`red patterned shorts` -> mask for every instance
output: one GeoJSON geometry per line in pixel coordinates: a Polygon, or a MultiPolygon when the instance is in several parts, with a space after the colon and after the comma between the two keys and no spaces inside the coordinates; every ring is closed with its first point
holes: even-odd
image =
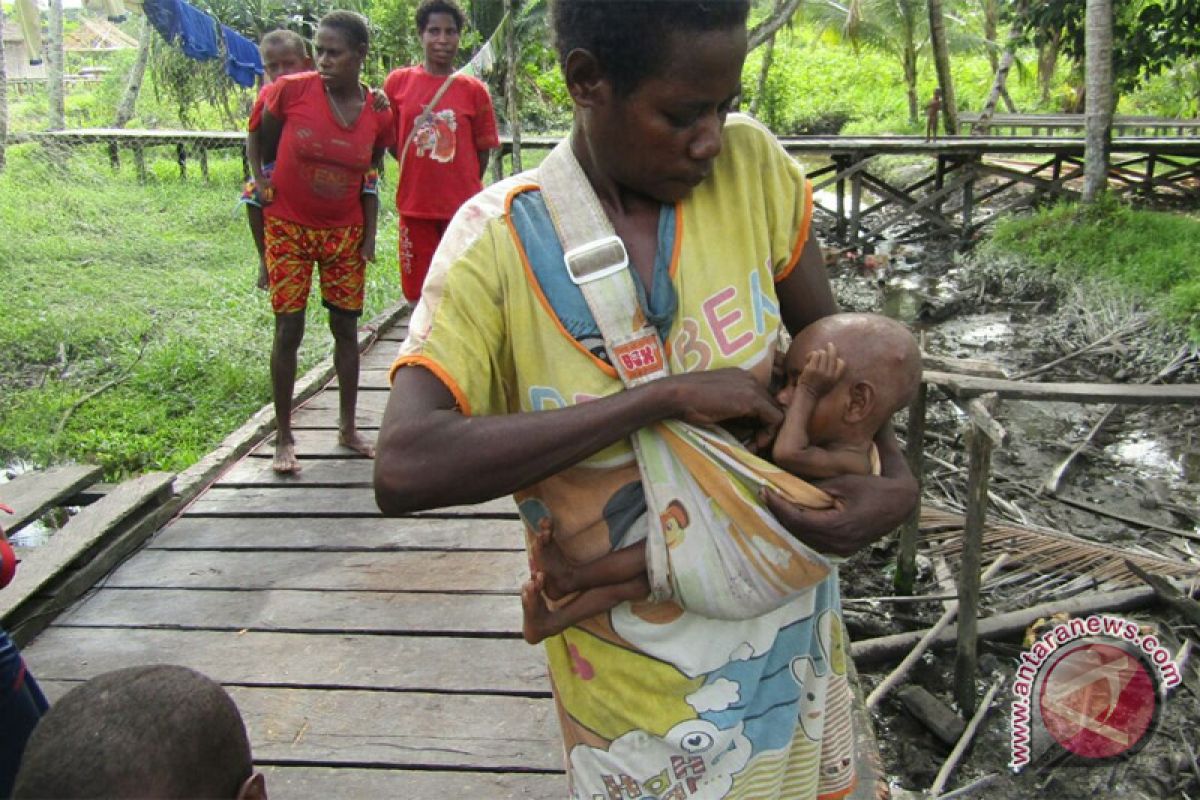
{"type": "Polygon", "coordinates": [[[359,225],[325,229],[312,228],[293,222],[268,216],[265,220],[265,244],[272,308],[276,314],[304,311],[311,286],[313,264],[317,264],[323,305],[330,309],[360,315],[363,307],[366,265],[360,251],[363,240],[363,227],[359,225]]]}

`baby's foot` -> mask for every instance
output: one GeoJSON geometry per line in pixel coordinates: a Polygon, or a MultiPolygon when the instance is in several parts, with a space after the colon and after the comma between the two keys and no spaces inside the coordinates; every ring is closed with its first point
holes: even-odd
{"type": "Polygon", "coordinates": [[[523,623],[523,637],[528,644],[537,644],[547,638],[559,634],[567,627],[560,618],[560,613],[550,609],[543,594],[545,583],[545,574],[536,571],[530,579],[523,584],[521,590],[521,600],[524,614],[523,623]]]}
{"type": "Polygon", "coordinates": [[[533,534],[530,558],[531,572],[535,574],[541,573],[544,577],[543,590],[550,599],[557,600],[578,589],[574,581],[574,565],[563,553],[554,541],[551,522],[544,518],[539,525],[539,529],[533,534]]]}
{"type": "Polygon", "coordinates": [[[350,429],[339,432],[339,444],[352,450],[368,458],[373,458],[375,454],[375,449],[372,443],[361,436],[357,429],[350,429]]]}

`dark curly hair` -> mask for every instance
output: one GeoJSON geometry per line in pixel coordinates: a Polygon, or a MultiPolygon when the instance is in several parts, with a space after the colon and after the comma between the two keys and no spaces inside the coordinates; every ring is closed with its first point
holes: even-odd
{"type": "Polygon", "coordinates": [[[368,20],[364,16],[356,12],[345,10],[335,10],[328,13],[320,19],[318,27],[325,27],[332,28],[341,32],[352,47],[369,46],[370,37],[368,20]]]}
{"type": "Polygon", "coordinates": [[[665,54],[663,44],[669,34],[680,32],[698,33],[744,25],[749,11],[750,0],[552,0],[552,26],[555,46],[561,66],[572,49],[584,49],[596,56],[618,95],[627,96],[645,79],[659,73],[665,54]]]}
{"type": "Polygon", "coordinates": [[[415,20],[418,32],[424,32],[430,16],[435,13],[444,13],[449,14],[455,19],[456,27],[460,32],[464,29],[466,20],[463,12],[454,0],[422,0],[415,13],[415,20]]]}

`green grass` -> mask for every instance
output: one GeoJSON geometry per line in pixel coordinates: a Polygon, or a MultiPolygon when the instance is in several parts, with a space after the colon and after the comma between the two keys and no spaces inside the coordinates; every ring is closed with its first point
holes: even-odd
{"type": "MultiPolygon", "coordinates": [[[[67,460],[101,463],[110,479],[149,469],[179,470],[196,461],[270,399],[268,364],[273,326],[267,295],[253,287],[257,261],[243,212],[235,203],[241,180],[239,160],[212,158],[210,183],[194,173],[182,180],[165,147],[162,160],[151,162],[149,182],[139,185],[129,163],[114,175],[100,151],[48,158],[38,147],[27,145],[10,149],[9,166],[0,179],[0,275],[8,302],[0,327],[0,460],[19,459],[41,466],[67,460]],[[56,434],[66,410],[93,390],[127,373],[125,380],[83,404],[56,434]]],[[[369,268],[366,319],[399,298],[394,212],[383,211],[378,262],[369,268]]],[[[314,294],[309,303],[308,330],[301,352],[302,373],[332,351],[326,313],[314,294]]]]}
{"type": "Polygon", "coordinates": [[[1127,292],[1159,309],[1168,321],[1185,327],[1194,341],[1200,342],[1200,259],[1200,217],[1186,214],[1137,210],[1110,198],[1089,209],[1067,203],[1027,215],[1000,220],[984,252],[1015,255],[1036,268],[1049,272],[1056,280],[1095,282],[1105,290],[1127,292]]]}

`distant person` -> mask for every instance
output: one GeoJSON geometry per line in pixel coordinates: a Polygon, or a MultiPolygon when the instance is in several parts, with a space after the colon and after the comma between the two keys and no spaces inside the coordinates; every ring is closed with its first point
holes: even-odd
{"type": "MultiPolygon", "coordinates": [[[[249,224],[259,257],[259,270],[256,284],[259,289],[267,290],[269,283],[266,262],[262,205],[270,203],[272,192],[270,177],[275,163],[262,163],[259,131],[267,88],[281,76],[313,70],[313,64],[306,41],[298,34],[289,30],[274,30],[266,34],[260,43],[259,48],[264,70],[264,83],[253,106],[247,127],[246,154],[253,178],[246,184],[241,201],[246,205],[249,224]]],[[[380,90],[372,90],[373,108],[377,111],[386,110],[389,105],[386,96],[380,90]]]]}
{"type": "MultiPolygon", "coordinates": [[[[0,628],[0,798],[9,798],[28,737],[48,708],[48,704],[32,674],[28,670],[19,650],[4,630],[0,628]]],[[[9,584],[15,575],[17,558],[0,525],[0,589],[9,584]]],[[[11,514],[12,509],[0,503],[0,511],[11,514]]]]}
{"type": "MultiPolygon", "coordinates": [[[[841,476],[879,474],[874,438],[894,413],[908,406],[921,381],[921,352],[912,334],[901,323],[876,314],[848,313],[827,316],[808,325],[794,338],[785,357],[785,383],[776,396],[785,409],[784,421],[772,447],[773,463],[802,478],[813,481],[841,476]]],[[[543,517],[541,528],[533,534],[531,545],[532,578],[522,587],[523,633],[527,642],[536,643],[625,602],[645,601],[650,594],[644,541],[606,554],[586,564],[573,564],[555,544],[549,521],[543,517]],[[556,602],[574,592],[581,594],[552,609],[546,598],[556,602]]],[[[670,510],[678,516],[666,528],[683,537],[689,522],[682,506],[670,510]]]]}
{"type": "Polygon", "coordinates": [[[938,135],[938,121],[942,106],[942,89],[939,87],[934,89],[933,94],[925,109],[926,114],[925,137],[927,141],[936,139],[938,135]]]}
{"type": "Polygon", "coordinates": [[[266,800],[265,777],[254,770],[248,735],[236,705],[221,686],[199,673],[181,666],[154,665],[125,668],[100,675],[66,693],[51,709],[31,736],[12,796],[21,800],[101,798],[155,798],[159,800],[266,800]]]}
{"type": "Polygon", "coordinates": [[[361,83],[361,72],[370,47],[367,19],[352,11],[333,11],[321,18],[316,35],[317,71],[282,76],[267,91],[261,127],[263,160],[274,160],[272,202],[264,208],[266,256],[272,308],[277,320],[270,364],[277,428],[273,469],[280,474],[299,471],[291,425],[292,396],[314,263],[318,267],[322,300],[329,312],[329,324],[334,340],[334,364],[339,383],[339,444],[370,458],[375,449],[358,431],[356,421],[359,363],[356,329],[364,301],[366,262],[374,261],[378,204],[376,172],[386,148],[394,144],[395,128],[391,112],[372,109],[369,100],[370,91],[361,83]]]}
{"type": "Polygon", "coordinates": [[[453,215],[465,200],[481,190],[491,150],[500,147],[492,101],[485,84],[474,77],[453,72],[465,16],[454,0],[422,0],[414,17],[424,51],[423,64],[390,72],[383,88],[396,112],[399,176],[396,199],[399,216],[399,259],[403,294],[410,303],[418,301],[434,253],[453,215]]]}

